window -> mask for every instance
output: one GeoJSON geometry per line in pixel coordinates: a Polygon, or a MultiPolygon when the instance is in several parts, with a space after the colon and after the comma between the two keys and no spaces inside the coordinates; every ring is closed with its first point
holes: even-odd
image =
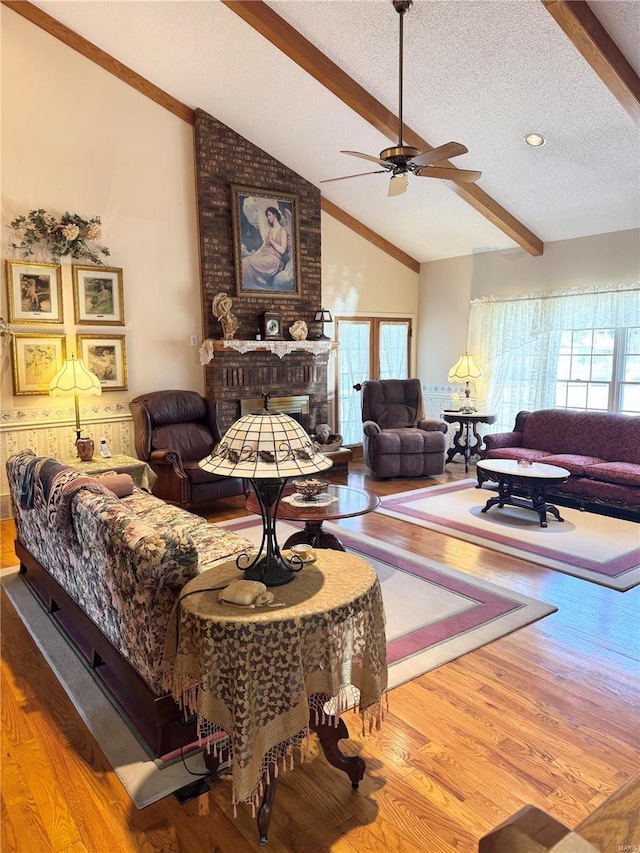
{"type": "Polygon", "coordinates": [[[630,283],[527,294],[484,297],[471,302],[468,347],[485,370],[485,376],[479,383],[488,410],[496,412],[495,432],[512,429],[517,411],[558,407],[582,410],[607,411],[640,416],[640,283],[630,283]]]}
{"type": "Polygon", "coordinates": [[[588,329],[562,332],[557,362],[556,407],[580,410],[617,412],[633,415],[640,414],[640,328],[623,329],[588,329]]]}
{"type": "Polygon", "coordinates": [[[338,431],[343,437],[344,445],[360,444],[362,440],[361,400],[359,391],[354,390],[354,386],[368,379],[408,378],[411,329],[411,321],[407,319],[357,318],[336,318],[336,333],[339,344],[336,365],[336,384],[338,431]]]}

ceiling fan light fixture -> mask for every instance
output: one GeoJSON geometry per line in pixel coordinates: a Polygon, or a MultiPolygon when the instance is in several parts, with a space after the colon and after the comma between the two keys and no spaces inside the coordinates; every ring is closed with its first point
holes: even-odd
{"type": "Polygon", "coordinates": [[[391,176],[389,185],[388,194],[389,197],[397,196],[405,193],[408,187],[408,175],[406,171],[404,172],[400,172],[391,176]]]}
{"type": "Polygon", "coordinates": [[[529,146],[536,147],[540,147],[546,144],[546,140],[545,137],[538,133],[529,133],[524,137],[525,141],[529,146]]]}
{"type": "Polygon", "coordinates": [[[405,13],[413,6],[413,0],[392,0],[393,7],[398,14],[399,22],[399,55],[398,140],[397,145],[383,149],[377,157],[357,151],[345,150],[341,152],[380,165],[382,169],[365,173],[344,176],[320,181],[321,184],[358,177],[370,174],[389,173],[391,177],[389,185],[388,196],[402,195],[408,189],[408,173],[420,177],[444,179],[459,183],[477,182],[482,172],[455,168],[448,165],[448,159],[468,153],[466,146],[456,142],[445,143],[434,148],[429,146],[427,151],[403,144],[403,20],[405,13]],[[437,162],[444,164],[436,167],[437,162]]]}

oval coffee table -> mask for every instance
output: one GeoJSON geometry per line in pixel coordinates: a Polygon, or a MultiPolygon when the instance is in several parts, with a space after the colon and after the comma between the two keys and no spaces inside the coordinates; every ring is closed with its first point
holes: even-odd
{"type": "Polygon", "coordinates": [[[477,462],[478,476],[478,489],[486,479],[498,481],[498,495],[489,499],[482,510],[483,514],[496,504],[501,508],[507,505],[533,510],[538,513],[541,527],[547,527],[547,513],[551,513],[560,522],[564,521],[556,507],[546,501],[546,486],[553,484],[564,483],[570,476],[570,471],[561,467],[534,462],[527,466],[520,466],[516,460],[506,459],[485,459],[477,462]],[[513,495],[514,486],[523,490],[526,496],[524,498],[513,495]]]}
{"type": "MultiPolygon", "coordinates": [[[[291,535],[282,548],[286,549],[296,544],[306,543],[315,548],[320,548],[344,551],[346,550],[336,536],[322,529],[324,521],[352,517],[365,514],[377,508],[380,504],[379,496],[345,486],[330,484],[327,489],[328,494],[336,500],[322,505],[310,500],[293,505],[281,500],[278,506],[277,515],[278,520],[295,521],[303,521],[305,525],[304,529],[291,535]]],[[[260,515],[260,508],[255,494],[253,490],[247,499],[245,508],[260,515]]],[[[295,485],[289,484],[284,488],[282,498],[295,494],[295,485]]]]}

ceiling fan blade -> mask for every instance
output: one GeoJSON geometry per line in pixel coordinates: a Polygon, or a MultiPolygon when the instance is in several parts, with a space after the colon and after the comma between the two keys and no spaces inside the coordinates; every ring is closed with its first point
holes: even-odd
{"type": "Polygon", "coordinates": [[[441,160],[445,160],[468,153],[468,149],[462,144],[455,142],[449,142],[417,156],[412,159],[412,164],[418,166],[426,166],[441,160]]]}
{"type": "Polygon", "coordinates": [[[460,183],[476,182],[483,174],[479,171],[430,166],[416,170],[415,174],[421,177],[427,177],[445,179],[460,183]]]}
{"type": "Polygon", "coordinates": [[[391,197],[400,195],[406,192],[408,187],[408,177],[407,172],[399,175],[391,177],[388,192],[388,196],[391,197]]]}
{"type": "Polygon", "coordinates": [[[369,155],[360,152],[344,150],[339,153],[343,153],[358,157],[372,162],[378,163],[384,166],[389,169],[392,168],[386,161],[382,160],[375,156],[369,155]]]}
{"type": "Polygon", "coordinates": [[[332,179],[325,179],[318,182],[320,183],[324,183],[344,180],[361,176],[376,174],[381,174],[386,172],[388,170],[376,170],[370,172],[353,174],[332,179]]]}

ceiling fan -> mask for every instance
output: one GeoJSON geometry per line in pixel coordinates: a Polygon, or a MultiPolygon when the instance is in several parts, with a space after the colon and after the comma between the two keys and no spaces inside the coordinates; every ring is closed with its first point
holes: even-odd
{"type": "Polygon", "coordinates": [[[434,163],[467,153],[468,149],[462,143],[450,142],[423,153],[417,148],[403,145],[403,24],[404,14],[413,6],[413,0],[392,0],[393,5],[399,16],[399,116],[398,145],[381,151],[378,157],[354,151],[342,151],[340,152],[382,165],[382,169],[320,181],[320,183],[334,182],[371,174],[390,173],[391,177],[388,192],[389,197],[402,194],[408,189],[408,173],[421,177],[445,179],[461,183],[478,181],[482,173],[477,171],[435,166],[434,163]]]}

